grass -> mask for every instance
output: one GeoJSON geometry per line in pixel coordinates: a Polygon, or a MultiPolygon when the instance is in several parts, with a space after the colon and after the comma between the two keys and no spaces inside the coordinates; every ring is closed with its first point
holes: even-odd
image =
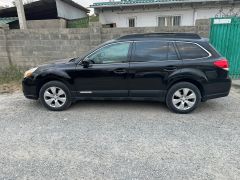
{"type": "Polygon", "coordinates": [[[23,73],[21,69],[15,66],[10,66],[8,67],[0,70],[0,93],[8,93],[16,91],[20,89],[21,85],[21,81],[23,77],[23,73]]]}
{"type": "Polygon", "coordinates": [[[18,67],[14,66],[10,66],[0,71],[0,84],[4,84],[14,82],[19,82],[21,81],[23,77],[23,74],[22,69],[21,71],[18,67]]]}

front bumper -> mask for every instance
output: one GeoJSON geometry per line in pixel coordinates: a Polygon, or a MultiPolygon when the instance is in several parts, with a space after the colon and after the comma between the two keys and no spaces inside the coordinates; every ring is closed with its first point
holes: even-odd
{"type": "Polygon", "coordinates": [[[24,96],[29,99],[37,100],[39,97],[38,93],[37,92],[37,86],[32,78],[24,78],[22,82],[22,88],[24,96]]]}

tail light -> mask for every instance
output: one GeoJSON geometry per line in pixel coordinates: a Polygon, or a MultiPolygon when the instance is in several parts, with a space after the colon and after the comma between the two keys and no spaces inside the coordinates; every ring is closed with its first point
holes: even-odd
{"type": "Polygon", "coordinates": [[[222,59],[215,61],[214,64],[216,67],[221,68],[228,71],[229,69],[229,67],[228,60],[224,59],[222,59]]]}

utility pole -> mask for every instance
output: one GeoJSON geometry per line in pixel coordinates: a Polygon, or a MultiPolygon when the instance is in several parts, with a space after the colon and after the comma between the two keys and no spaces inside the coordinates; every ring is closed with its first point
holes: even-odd
{"type": "Polygon", "coordinates": [[[18,16],[20,27],[20,29],[27,29],[27,25],[26,20],[25,13],[22,0],[15,0],[15,4],[17,9],[18,16]]]}

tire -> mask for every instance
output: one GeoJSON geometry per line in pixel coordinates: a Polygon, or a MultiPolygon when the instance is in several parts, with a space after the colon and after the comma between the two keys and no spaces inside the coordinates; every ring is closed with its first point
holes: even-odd
{"type": "Polygon", "coordinates": [[[54,111],[61,111],[65,110],[69,108],[71,104],[71,96],[70,92],[68,88],[64,83],[57,81],[52,81],[43,85],[43,86],[40,91],[39,95],[41,104],[49,110],[54,111]]]}
{"type": "Polygon", "coordinates": [[[195,110],[198,106],[201,101],[201,94],[199,90],[194,84],[186,82],[179,82],[181,83],[174,84],[168,91],[166,98],[166,103],[169,109],[174,112],[176,113],[183,114],[187,114],[195,110]]]}

